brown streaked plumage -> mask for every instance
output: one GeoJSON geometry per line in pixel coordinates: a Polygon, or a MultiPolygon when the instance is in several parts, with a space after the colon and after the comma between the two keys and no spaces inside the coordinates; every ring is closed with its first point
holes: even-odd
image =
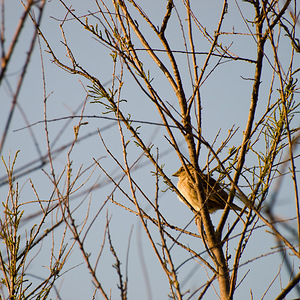
{"type": "MultiPolygon", "coordinates": [[[[205,174],[201,173],[200,177],[202,181],[202,186],[204,190],[205,199],[209,213],[213,213],[217,210],[225,208],[228,197],[228,193],[223,189],[220,186],[213,178],[205,174]]],[[[177,172],[172,175],[179,178],[178,182],[177,187],[180,192],[196,211],[200,211],[200,203],[198,202],[196,190],[194,188],[194,182],[190,180],[188,175],[182,166],[177,172]]],[[[238,206],[232,203],[231,202],[230,208],[236,211],[241,211],[242,209],[238,206]]],[[[188,164],[187,166],[192,176],[194,171],[192,165],[188,164]]],[[[181,202],[182,200],[178,197],[181,202]]]]}

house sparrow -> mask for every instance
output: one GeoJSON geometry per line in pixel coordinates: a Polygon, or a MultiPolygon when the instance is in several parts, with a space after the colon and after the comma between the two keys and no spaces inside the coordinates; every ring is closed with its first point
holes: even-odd
{"type": "MultiPolygon", "coordinates": [[[[201,173],[200,178],[202,182],[202,186],[204,190],[205,200],[209,213],[212,213],[219,209],[224,209],[228,198],[228,193],[223,189],[220,186],[213,178],[205,174],[201,173]]],[[[199,211],[201,208],[197,198],[197,193],[194,187],[194,183],[189,177],[184,167],[181,167],[177,172],[172,175],[179,178],[178,182],[177,187],[180,192],[196,211],[199,211]]],[[[238,206],[232,203],[231,203],[229,208],[238,211],[243,210],[238,206]]],[[[193,166],[189,164],[186,166],[189,170],[191,175],[193,176],[193,166]]],[[[182,201],[180,197],[178,197],[180,201],[182,201]]]]}

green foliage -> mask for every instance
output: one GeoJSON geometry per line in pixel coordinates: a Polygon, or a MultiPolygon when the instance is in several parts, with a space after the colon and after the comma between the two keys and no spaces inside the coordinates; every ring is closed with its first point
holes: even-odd
{"type": "Polygon", "coordinates": [[[25,205],[20,202],[19,184],[15,183],[13,174],[16,161],[19,150],[15,156],[12,163],[6,163],[2,156],[2,160],[6,170],[8,183],[8,195],[5,201],[2,202],[3,210],[0,221],[0,239],[2,246],[4,243],[4,251],[0,250],[0,268],[1,270],[0,281],[2,285],[1,289],[3,294],[7,296],[7,299],[47,299],[51,289],[64,263],[53,262],[55,267],[44,281],[36,286],[27,277],[25,271],[28,266],[30,259],[27,255],[32,254],[33,245],[38,242],[37,237],[40,227],[37,229],[36,223],[23,234],[20,230],[20,225],[24,218],[24,210],[19,209],[25,205]],[[25,240],[25,242],[20,242],[25,240]]]}
{"type": "MultiPolygon", "coordinates": [[[[114,113],[117,115],[118,107],[119,104],[125,102],[128,100],[122,99],[118,101],[118,105],[115,103],[114,98],[115,96],[118,91],[118,89],[114,90],[108,89],[108,92],[98,85],[98,84],[94,82],[92,86],[88,86],[89,92],[89,97],[93,99],[90,103],[98,103],[102,105],[106,111],[102,112],[103,114],[114,113]],[[108,101],[106,102],[102,101],[102,99],[107,99],[108,101]]],[[[130,114],[129,117],[130,119],[130,114]]]]}
{"type": "Polygon", "coordinates": [[[2,272],[1,277],[1,282],[7,289],[10,299],[20,298],[21,299],[25,299],[24,293],[27,287],[26,286],[23,272],[25,264],[25,259],[20,259],[19,257],[21,236],[19,233],[19,227],[24,211],[20,210],[19,199],[19,191],[18,184],[14,184],[13,171],[19,151],[18,150],[10,167],[10,160],[8,166],[2,157],[2,160],[6,170],[9,186],[8,196],[5,202],[2,202],[3,210],[3,216],[0,220],[0,239],[6,250],[5,252],[6,258],[3,257],[2,251],[0,251],[1,263],[1,268],[2,272]]]}
{"type": "Polygon", "coordinates": [[[99,30],[98,25],[99,24],[94,25],[96,26],[90,25],[89,26],[88,19],[86,16],[85,23],[85,29],[86,29],[92,33],[100,37],[101,39],[102,37],[102,32],[99,30]]]}

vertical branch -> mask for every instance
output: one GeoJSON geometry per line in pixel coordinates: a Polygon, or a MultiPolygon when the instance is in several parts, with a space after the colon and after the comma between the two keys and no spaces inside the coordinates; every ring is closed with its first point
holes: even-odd
{"type": "MultiPolygon", "coordinates": [[[[274,22],[270,25],[270,20],[266,17],[268,27],[269,39],[270,39],[274,55],[275,62],[280,85],[280,96],[283,109],[284,116],[285,126],[287,133],[288,142],[289,146],[289,153],[291,168],[292,179],[294,187],[295,197],[295,202],[296,212],[298,223],[297,221],[298,231],[298,243],[300,243],[300,212],[299,193],[297,183],[296,171],[294,155],[294,143],[291,136],[290,122],[290,118],[288,110],[289,102],[288,104],[288,99],[290,96],[292,101],[294,92],[292,87],[293,83],[293,79],[291,77],[286,89],[285,88],[284,79],[282,73],[282,68],[281,68],[278,56],[278,45],[275,45],[272,29],[276,23],[274,22]]],[[[287,1],[285,5],[281,11],[278,15],[282,15],[288,7],[290,1],[287,1]]],[[[280,18],[277,17],[278,21],[276,22],[280,22],[280,18]]],[[[267,14],[264,9],[265,16],[267,14]]],[[[300,246],[299,248],[299,255],[300,253],[300,246]]]]}
{"type": "Polygon", "coordinates": [[[121,270],[121,263],[115,250],[113,246],[110,232],[109,227],[109,222],[110,222],[107,218],[107,232],[109,244],[110,246],[110,250],[113,255],[115,259],[116,263],[113,265],[117,272],[119,280],[119,285],[118,285],[121,295],[120,295],[122,300],[126,300],[127,298],[127,280],[126,278],[124,282],[123,280],[123,276],[121,270]]]}
{"type": "MultiPolygon", "coordinates": [[[[164,229],[162,224],[160,215],[159,211],[158,198],[159,185],[158,184],[158,173],[159,175],[157,168],[156,169],[156,187],[155,204],[156,216],[157,214],[158,227],[161,239],[163,253],[166,254],[166,263],[168,262],[170,268],[169,272],[166,272],[166,274],[169,278],[169,282],[171,289],[175,299],[175,296],[173,292],[173,287],[174,285],[176,291],[177,297],[177,299],[182,299],[182,295],[180,289],[180,285],[173,262],[172,256],[171,255],[170,250],[167,245],[164,233],[164,229]]],[[[157,160],[158,162],[158,157],[157,160]]]]}
{"type": "MultiPolygon", "coordinates": [[[[264,52],[264,48],[266,37],[262,37],[263,20],[261,11],[258,3],[256,3],[255,8],[255,20],[257,43],[256,66],[255,70],[254,83],[252,88],[252,92],[247,123],[244,133],[236,168],[236,171],[233,178],[233,183],[230,192],[230,197],[229,202],[233,198],[235,187],[237,184],[242,171],[248,149],[248,145],[250,141],[251,134],[258,101],[259,89],[261,81],[262,68],[263,62],[264,52]]],[[[229,212],[229,206],[226,206],[223,214],[216,231],[218,235],[221,235],[223,229],[229,212]]]]}
{"type": "Polygon", "coordinates": [[[201,103],[199,87],[198,80],[199,82],[198,67],[195,52],[194,40],[192,30],[191,9],[189,0],[187,0],[187,5],[186,3],[187,9],[188,24],[189,34],[190,48],[191,48],[193,64],[194,74],[195,86],[197,87],[191,99],[190,98],[191,104],[194,100],[193,96],[194,97],[196,97],[196,106],[197,128],[197,134],[199,138],[197,142],[197,146],[196,155],[197,159],[199,159],[201,144],[201,139],[200,139],[202,131],[202,120],[201,103]]]}

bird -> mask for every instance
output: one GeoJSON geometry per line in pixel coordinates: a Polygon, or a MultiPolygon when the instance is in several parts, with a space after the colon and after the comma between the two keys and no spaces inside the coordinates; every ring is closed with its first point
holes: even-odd
{"type": "MultiPolygon", "coordinates": [[[[228,197],[228,193],[222,188],[220,186],[215,179],[208,175],[201,172],[200,177],[201,183],[205,197],[204,201],[206,202],[207,208],[210,214],[220,209],[224,209],[226,205],[228,197]]],[[[189,203],[193,207],[196,212],[199,212],[201,208],[197,197],[197,193],[195,187],[195,183],[189,177],[183,165],[178,171],[172,175],[179,178],[178,182],[177,187],[180,192],[189,203]]],[[[238,206],[232,203],[228,206],[232,209],[236,211],[241,211],[242,209],[238,206]]],[[[187,163],[187,167],[192,177],[194,174],[194,169],[192,165],[188,164],[187,163]]],[[[183,202],[179,195],[178,196],[179,200],[183,202]]]]}

